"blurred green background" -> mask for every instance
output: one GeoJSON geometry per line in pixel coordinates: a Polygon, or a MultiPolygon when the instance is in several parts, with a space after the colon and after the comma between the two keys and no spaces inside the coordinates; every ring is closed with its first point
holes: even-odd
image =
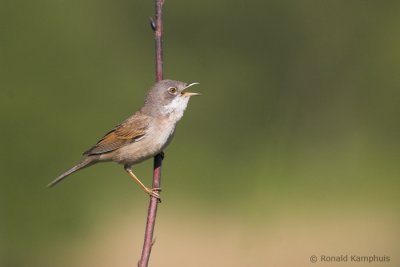
{"type": "MultiPolygon", "coordinates": [[[[162,203],[159,209],[151,266],[310,266],[309,256],[352,254],[363,256],[391,256],[391,261],[384,266],[399,266],[400,230],[400,163],[399,121],[400,111],[400,1],[229,1],[225,0],[181,1],[165,0],[165,78],[201,82],[196,89],[203,96],[192,99],[173,142],[166,151],[162,181],[162,203]]],[[[154,46],[148,18],[154,14],[153,1],[101,0],[57,0],[21,1],[1,0],[0,5],[0,68],[1,164],[0,267],[136,266],[141,250],[148,198],[117,164],[100,164],[71,176],[67,181],[50,190],[44,185],[81,159],[80,154],[105,133],[141,106],[145,93],[154,81],[154,46]]],[[[152,161],[136,166],[135,172],[147,185],[151,183],[152,161]]],[[[355,266],[349,262],[339,266],[355,266]]]]}

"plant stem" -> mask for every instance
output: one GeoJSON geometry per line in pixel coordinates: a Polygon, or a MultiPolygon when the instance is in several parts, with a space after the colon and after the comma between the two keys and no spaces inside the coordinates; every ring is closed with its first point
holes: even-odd
{"type": "MultiPolygon", "coordinates": [[[[156,58],[155,56],[156,81],[159,81],[163,79],[163,55],[162,38],[163,32],[162,9],[165,0],[155,0],[155,22],[151,20],[151,24],[154,32],[155,42],[155,50],[156,58]]],[[[159,203],[158,199],[152,196],[151,195],[149,204],[148,211],[143,247],[141,257],[138,263],[138,267],[147,267],[149,260],[153,243],[153,235],[157,212],[158,203],[159,203]]],[[[153,188],[161,188],[161,169],[163,157],[163,154],[159,154],[154,157],[153,178],[153,188]]]]}
{"type": "Polygon", "coordinates": [[[164,0],[155,0],[155,27],[156,25],[154,32],[155,38],[155,42],[156,64],[156,80],[157,82],[163,79],[163,48],[162,44],[163,30],[163,19],[162,21],[163,12],[162,8],[164,3],[164,0]]]}

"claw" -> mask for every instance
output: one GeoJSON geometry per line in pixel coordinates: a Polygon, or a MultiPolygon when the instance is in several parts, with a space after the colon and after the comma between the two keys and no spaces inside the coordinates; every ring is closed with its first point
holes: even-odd
{"type": "Polygon", "coordinates": [[[159,202],[160,204],[161,202],[161,200],[159,192],[161,192],[161,188],[151,188],[153,189],[146,188],[146,192],[151,196],[157,198],[157,199],[159,202]]]}

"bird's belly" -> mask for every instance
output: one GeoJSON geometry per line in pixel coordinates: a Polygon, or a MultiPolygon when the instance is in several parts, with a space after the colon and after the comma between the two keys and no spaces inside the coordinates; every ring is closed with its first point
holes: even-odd
{"type": "Polygon", "coordinates": [[[139,163],[156,155],[164,150],[166,146],[170,143],[173,137],[175,129],[175,125],[171,125],[174,127],[168,127],[168,125],[158,125],[148,131],[145,136],[141,139],[128,145],[126,145],[117,150],[113,157],[113,161],[115,161],[121,164],[126,164],[131,165],[139,163]]]}

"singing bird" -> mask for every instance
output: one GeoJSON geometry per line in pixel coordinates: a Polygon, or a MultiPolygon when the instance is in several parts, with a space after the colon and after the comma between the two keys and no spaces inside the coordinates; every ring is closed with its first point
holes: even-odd
{"type": "Polygon", "coordinates": [[[174,135],[177,122],[181,119],[188,104],[190,97],[198,95],[198,93],[188,92],[186,89],[199,83],[185,83],[180,81],[170,80],[161,80],[154,85],[148,92],[143,106],[131,116],[106,134],[93,146],[83,153],[84,157],[83,160],[47,185],[52,187],[73,173],[77,171],[97,163],[111,161],[124,165],[125,170],[149,195],[159,198],[159,188],[147,188],[136,176],[132,170],[132,166],[156,155],[162,152],[171,141],[174,135]]]}

